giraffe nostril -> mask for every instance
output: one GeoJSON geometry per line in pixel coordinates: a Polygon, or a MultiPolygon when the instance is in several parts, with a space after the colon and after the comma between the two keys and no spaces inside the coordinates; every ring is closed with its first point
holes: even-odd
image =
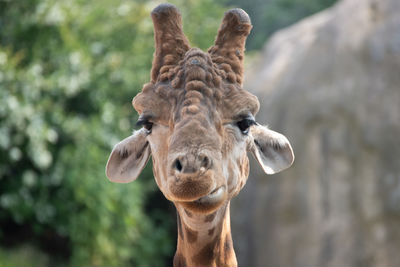
{"type": "Polygon", "coordinates": [[[174,162],[174,166],[180,173],[182,171],[182,167],[183,168],[181,163],[179,159],[176,159],[175,164],[174,162]]]}
{"type": "Polygon", "coordinates": [[[206,169],[210,168],[211,163],[210,159],[206,156],[203,156],[201,163],[201,167],[206,169]]]}
{"type": "Polygon", "coordinates": [[[175,172],[183,173],[188,174],[194,174],[198,175],[199,172],[202,173],[211,168],[212,162],[210,158],[204,154],[196,156],[192,155],[187,155],[178,157],[172,162],[171,167],[175,172]]]}

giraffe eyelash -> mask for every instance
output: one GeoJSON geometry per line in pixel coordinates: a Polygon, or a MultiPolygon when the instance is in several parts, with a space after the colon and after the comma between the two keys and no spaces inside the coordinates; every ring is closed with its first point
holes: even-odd
{"type": "Polygon", "coordinates": [[[152,128],[153,126],[153,122],[151,122],[149,117],[142,116],[141,115],[136,123],[136,126],[141,126],[147,130],[149,134],[150,133],[151,133],[152,128]]]}

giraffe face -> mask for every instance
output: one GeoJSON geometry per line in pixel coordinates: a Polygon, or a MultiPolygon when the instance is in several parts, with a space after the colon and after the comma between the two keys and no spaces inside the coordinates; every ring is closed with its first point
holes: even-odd
{"type": "Polygon", "coordinates": [[[115,146],[108,161],[106,173],[110,180],[117,182],[127,182],[135,180],[151,155],[153,162],[153,172],[158,186],[166,198],[192,212],[203,213],[211,213],[235,196],[245,184],[249,173],[248,151],[252,153],[266,173],[274,173],[290,166],[294,157],[289,143],[284,136],[256,123],[254,118],[259,108],[259,103],[256,97],[241,87],[244,41],[251,27],[247,14],[235,10],[226,14],[215,44],[207,53],[195,48],[190,48],[180,26],[180,16],[175,7],[165,5],[152,12],[155,30],[156,49],[152,72],[152,79],[133,100],[133,106],[140,115],[138,122],[143,128],[115,146]],[[222,38],[228,45],[221,42],[222,38]]]}
{"type": "Polygon", "coordinates": [[[147,132],[146,138],[152,155],[154,176],[159,187],[167,199],[184,206],[189,210],[201,212],[211,212],[238,193],[245,183],[248,176],[249,165],[246,152],[253,142],[251,128],[256,124],[254,117],[258,110],[259,104],[257,98],[241,88],[239,84],[226,82],[223,79],[226,73],[220,70],[217,65],[213,63],[210,55],[197,49],[191,49],[186,54],[183,59],[173,71],[168,80],[147,84],[141,93],[134,98],[133,105],[140,115],[139,122],[147,132]]]}

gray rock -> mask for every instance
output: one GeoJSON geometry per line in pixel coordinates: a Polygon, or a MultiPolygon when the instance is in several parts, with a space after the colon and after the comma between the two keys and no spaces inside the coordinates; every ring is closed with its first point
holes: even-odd
{"type": "Polygon", "coordinates": [[[253,163],[247,184],[232,204],[232,223],[235,248],[240,266],[309,267],[400,266],[400,0],[343,0],[333,7],[306,19],[275,34],[267,44],[259,60],[248,70],[245,87],[258,96],[262,105],[261,112],[257,117],[259,122],[268,124],[270,128],[285,134],[292,143],[296,157],[294,165],[289,169],[277,175],[267,176],[253,163]]]}

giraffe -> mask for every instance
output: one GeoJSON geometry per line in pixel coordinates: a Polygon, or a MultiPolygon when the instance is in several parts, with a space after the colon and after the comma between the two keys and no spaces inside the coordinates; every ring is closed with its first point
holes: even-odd
{"type": "Polygon", "coordinates": [[[191,48],[182,28],[181,16],[177,8],[170,4],[161,4],[151,12],[154,28],[155,50],[151,73],[151,81],[143,86],[142,91],[134,97],[132,103],[139,116],[137,125],[143,126],[114,147],[107,162],[106,175],[113,182],[125,183],[133,181],[137,178],[151,156],[155,180],[163,195],[175,205],[177,213],[178,236],[177,247],[172,266],[238,266],[233,246],[230,225],[230,200],[237,195],[247,181],[249,170],[247,152],[251,152],[266,174],[273,174],[290,166],[295,158],[290,144],[285,136],[257,123],[254,118],[259,109],[259,101],[255,96],[242,88],[245,41],[252,27],[249,16],[242,9],[232,9],[226,12],[213,45],[206,53],[197,48],[191,48]]]}

